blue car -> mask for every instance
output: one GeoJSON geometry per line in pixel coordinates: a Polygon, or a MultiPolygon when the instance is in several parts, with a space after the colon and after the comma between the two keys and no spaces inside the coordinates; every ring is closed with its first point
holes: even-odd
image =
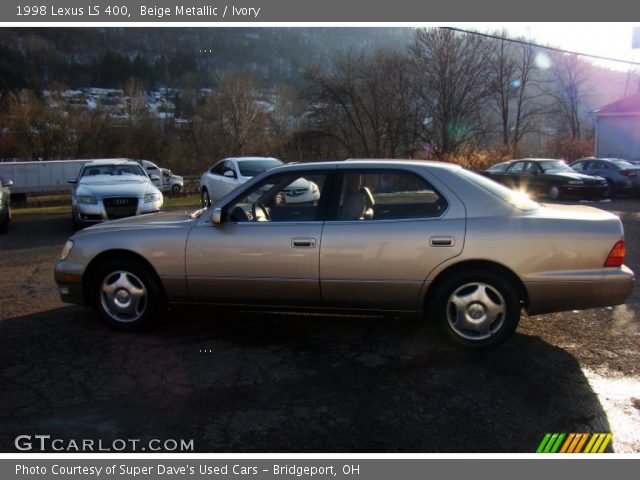
{"type": "Polygon", "coordinates": [[[583,174],[601,177],[607,180],[608,188],[607,197],[619,193],[637,196],[640,192],[640,166],[625,160],[612,158],[604,158],[589,157],[576,160],[570,164],[571,168],[583,174]]]}

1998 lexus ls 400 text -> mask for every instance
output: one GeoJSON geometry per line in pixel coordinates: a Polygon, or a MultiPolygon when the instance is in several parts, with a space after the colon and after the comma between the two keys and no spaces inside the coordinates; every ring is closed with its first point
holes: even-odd
{"type": "Polygon", "coordinates": [[[615,305],[624,302],[633,289],[634,275],[623,263],[625,248],[622,224],[617,216],[588,206],[542,205],[491,180],[449,163],[364,160],[290,165],[274,168],[252,179],[207,208],[190,213],[158,213],[108,222],[77,233],[67,242],[54,272],[63,301],[91,305],[108,324],[127,329],[150,325],[166,304],[196,303],[360,310],[422,312],[439,323],[446,337],[462,347],[480,348],[498,345],[510,337],[518,325],[522,307],[532,314],[615,305]],[[319,197],[307,203],[287,202],[289,186],[301,178],[318,186],[319,197]]]}

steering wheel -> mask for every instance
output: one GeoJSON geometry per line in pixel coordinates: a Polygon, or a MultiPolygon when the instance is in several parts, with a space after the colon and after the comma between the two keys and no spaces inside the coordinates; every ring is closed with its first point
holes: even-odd
{"type": "Polygon", "coordinates": [[[271,219],[269,212],[265,206],[261,203],[260,202],[256,202],[252,204],[252,212],[253,220],[256,221],[261,221],[258,218],[257,212],[258,208],[262,211],[262,215],[266,221],[270,221],[271,219]]]}

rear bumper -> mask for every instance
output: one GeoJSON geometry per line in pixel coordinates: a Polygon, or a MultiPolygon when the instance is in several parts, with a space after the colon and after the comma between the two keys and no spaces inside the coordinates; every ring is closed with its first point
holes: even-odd
{"type": "Polygon", "coordinates": [[[634,274],[626,265],[619,268],[610,268],[602,269],[598,274],[594,273],[591,277],[583,276],[577,280],[524,281],[529,297],[529,314],[533,315],[570,310],[579,310],[618,305],[623,303],[633,291],[634,283],[634,274]]]}

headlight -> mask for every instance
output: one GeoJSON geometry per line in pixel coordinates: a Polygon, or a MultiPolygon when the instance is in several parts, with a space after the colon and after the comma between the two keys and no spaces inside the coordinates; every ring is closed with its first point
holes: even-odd
{"type": "Polygon", "coordinates": [[[97,204],[97,200],[95,196],[89,195],[79,195],[81,196],[77,196],[77,203],[82,204],[97,204]]]}
{"type": "Polygon", "coordinates": [[[157,193],[148,193],[144,195],[144,202],[147,203],[159,201],[161,198],[161,194],[156,192],[157,193]]]}
{"type": "Polygon", "coordinates": [[[67,240],[67,241],[64,246],[60,255],[60,260],[64,260],[67,258],[71,251],[75,243],[71,240],[67,240]]]}
{"type": "Polygon", "coordinates": [[[582,185],[583,183],[582,181],[578,180],[573,180],[568,182],[569,185],[582,185]]]}

